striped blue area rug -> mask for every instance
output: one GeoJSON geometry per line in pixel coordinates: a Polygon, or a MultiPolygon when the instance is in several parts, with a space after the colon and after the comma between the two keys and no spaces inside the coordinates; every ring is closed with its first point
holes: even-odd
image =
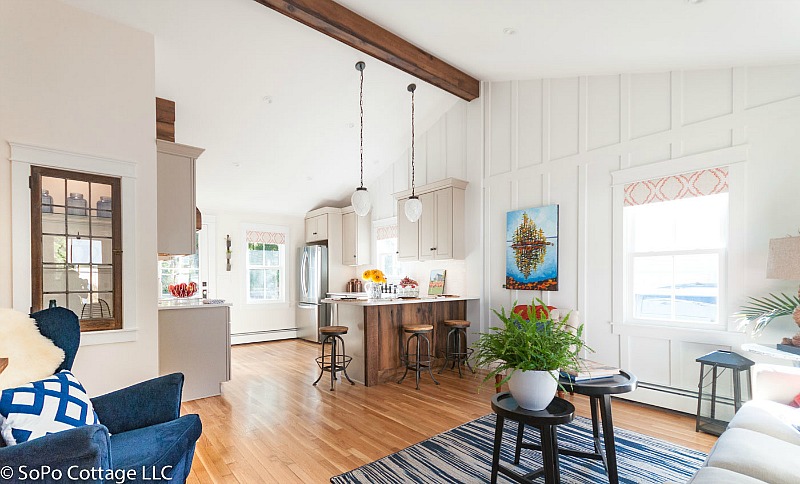
{"type": "MultiPolygon", "coordinates": [[[[496,418],[495,414],[490,414],[438,435],[374,462],[332,478],[333,484],[354,483],[476,483],[489,481],[496,418]]],[[[620,482],[632,484],[651,483],[685,483],[700,467],[706,457],[704,453],[616,427],[615,432],[620,482]]],[[[601,461],[560,455],[561,483],[608,483],[607,477],[601,461]]],[[[524,475],[541,467],[541,452],[523,449],[519,467],[512,465],[518,423],[506,419],[501,450],[501,462],[524,475]]],[[[559,447],[587,451],[591,451],[593,444],[591,420],[577,416],[571,424],[558,426],[559,447]]],[[[539,442],[538,430],[526,426],[525,442],[539,442]]],[[[508,483],[514,482],[501,474],[497,482],[508,483]]]]}

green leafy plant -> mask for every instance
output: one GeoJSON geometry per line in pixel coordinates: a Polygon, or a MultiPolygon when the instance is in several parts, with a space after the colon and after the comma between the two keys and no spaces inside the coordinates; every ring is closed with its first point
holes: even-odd
{"type": "Polygon", "coordinates": [[[777,295],[770,293],[768,297],[758,298],[750,297],[747,303],[741,307],[739,311],[736,315],[740,318],[739,330],[744,330],[752,323],[751,334],[755,336],[760,334],[769,323],[775,318],[792,314],[797,307],[800,306],[800,295],[796,296],[790,296],[783,293],[777,295]]]}
{"type": "Polygon", "coordinates": [[[478,341],[474,345],[477,366],[492,368],[484,379],[484,383],[499,374],[506,374],[500,384],[505,383],[516,370],[533,371],[551,371],[555,370],[578,371],[581,365],[578,355],[585,348],[591,350],[582,340],[584,325],[580,325],[576,328],[569,324],[570,313],[559,319],[554,319],[544,303],[538,299],[527,308],[528,320],[513,311],[507,314],[502,306],[500,312],[492,310],[503,325],[499,327],[492,327],[488,333],[480,333],[478,341]],[[543,308],[536,312],[535,302],[543,308]]]}

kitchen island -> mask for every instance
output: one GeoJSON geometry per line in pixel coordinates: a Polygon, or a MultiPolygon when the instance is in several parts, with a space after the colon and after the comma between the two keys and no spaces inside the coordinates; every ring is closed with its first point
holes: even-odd
{"type": "MultiPolygon", "coordinates": [[[[333,324],[349,327],[348,334],[343,336],[347,352],[353,359],[348,369],[348,374],[355,380],[361,382],[367,387],[399,379],[404,368],[399,355],[404,351],[406,339],[402,331],[403,324],[429,324],[435,327],[430,337],[435,358],[444,358],[446,347],[446,339],[448,328],[442,323],[446,320],[467,320],[467,303],[476,304],[479,299],[471,297],[425,297],[421,298],[371,300],[327,298],[321,302],[333,305],[333,324]]],[[[479,331],[476,324],[471,331],[479,331]]]]}

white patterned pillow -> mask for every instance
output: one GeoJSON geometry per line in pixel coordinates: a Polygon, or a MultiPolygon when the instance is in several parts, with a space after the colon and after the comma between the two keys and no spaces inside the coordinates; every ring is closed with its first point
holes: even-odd
{"type": "Polygon", "coordinates": [[[14,445],[53,433],[87,425],[99,424],[98,418],[83,387],[70,371],[64,370],[51,377],[14,388],[3,390],[0,396],[0,433],[7,445],[14,445]]]}

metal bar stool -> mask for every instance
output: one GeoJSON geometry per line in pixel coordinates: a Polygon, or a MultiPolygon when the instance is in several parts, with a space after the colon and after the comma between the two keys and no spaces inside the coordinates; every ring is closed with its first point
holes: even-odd
{"type": "Polygon", "coordinates": [[[463,378],[461,367],[464,362],[474,375],[475,371],[470,365],[469,360],[475,349],[467,348],[462,351],[462,334],[464,345],[467,339],[466,328],[470,327],[471,322],[464,320],[444,320],[445,326],[451,328],[447,334],[446,347],[446,357],[444,363],[438,373],[441,374],[449,361],[453,362],[451,368],[452,370],[457,364],[458,368],[459,377],[463,378]],[[451,341],[453,345],[451,350],[451,341]]]}
{"type": "Polygon", "coordinates": [[[432,360],[432,349],[430,340],[427,335],[431,333],[433,329],[433,325],[407,325],[402,327],[405,334],[411,334],[406,343],[405,353],[401,354],[401,359],[405,367],[405,372],[402,378],[398,382],[398,384],[402,383],[410,369],[415,372],[416,382],[416,389],[419,390],[420,375],[422,371],[427,370],[435,384],[439,386],[439,383],[434,377],[431,370],[432,360]],[[416,353],[412,362],[409,350],[412,339],[415,339],[416,349],[416,353]],[[421,340],[424,340],[427,346],[427,357],[421,355],[421,340]]]}
{"type": "Polygon", "coordinates": [[[320,334],[325,335],[322,344],[322,356],[316,358],[316,361],[321,370],[319,376],[313,384],[315,387],[327,370],[331,376],[331,383],[330,390],[334,391],[334,381],[337,380],[336,375],[337,372],[343,372],[347,380],[353,385],[356,384],[350,378],[346,370],[353,358],[346,354],[344,341],[340,336],[348,333],[348,328],[345,326],[328,326],[320,328],[320,334]],[[330,351],[326,356],[325,352],[326,344],[329,345],[330,351]],[[337,349],[341,345],[341,352],[337,349]]]}

